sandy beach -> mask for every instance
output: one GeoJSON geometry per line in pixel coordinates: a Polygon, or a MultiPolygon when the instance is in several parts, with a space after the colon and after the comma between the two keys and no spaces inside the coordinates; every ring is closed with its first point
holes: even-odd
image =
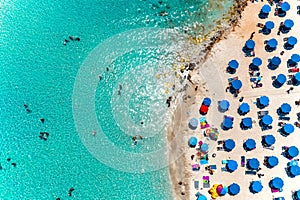
{"type": "MultiPolygon", "coordinates": [[[[287,76],[293,73],[288,73],[287,60],[291,58],[292,54],[299,52],[299,43],[292,50],[284,50],[284,43],[283,38],[291,36],[297,37],[300,30],[300,25],[298,21],[297,6],[293,1],[289,0],[291,8],[285,17],[274,16],[275,3],[267,19],[260,19],[258,15],[263,5],[269,3],[265,1],[252,3],[250,2],[242,13],[242,17],[235,28],[222,36],[220,41],[214,45],[206,59],[191,73],[194,85],[190,84],[186,93],[186,98],[178,107],[174,115],[173,121],[177,123],[181,133],[180,137],[177,137],[176,147],[172,147],[171,157],[180,154],[184,153],[177,161],[170,166],[170,174],[176,199],[198,199],[195,195],[198,191],[203,194],[210,200],[209,188],[202,188],[202,176],[209,176],[211,188],[214,184],[222,184],[227,186],[233,183],[240,184],[241,192],[235,196],[226,195],[217,199],[271,199],[275,197],[284,197],[292,200],[292,191],[299,190],[300,177],[291,178],[287,176],[285,169],[289,160],[282,155],[282,146],[300,146],[297,141],[299,129],[295,126],[295,132],[285,138],[278,131],[279,117],[276,111],[283,103],[288,103],[293,107],[289,115],[290,120],[282,122],[294,124],[297,120],[297,113],[299,109],[295,104],[299,97],[300,88],[296,86],[288,95],[286,91],[292,86],[285,84],[279,88],[272,87],[272,76],[276,76],[281,73],[287,76]],[[236,146],[231,152],[217,151],[218,142],[210,142],[208,165],[201,165],[200,171],[192,171],[191,165],[199,162],[198,158],[191,159],[191,155],[196,154],[196,149],[189,147],[187,141],[191,136],[195,136],[199,140],[206,141],[199,126],[196,130],[192,130],[188,127],[188,123],[191,118],[200,118],[199,108],[204,97],[212,98],[212,103],[206,116],[208,123],[221,130],[218,140],[234,139],[236,146]],[[245,57],[242,49],[253,31],[255,33],[253,39],[255,43],[255,56],[263,60],[260,70],[263,86],[259,88],[251,88],[249,66],[254,57],[245,57]],[[269,96],[270,102],[269,106],[265,108],[273,118],[272,129],[262,131],[257,114],[261,110],[255,105],[256,99],[263,95],[269,96]],[[261,169],[259,173],[264,174],[261,178],[256,175],[245,175],[246,167],[240,167],[241,156],[248,158],[257,158],[260,162],[261,169]],[[237,77],[242,81],[243,85],[237,98],[227,91],[228,83],[228,78],[237,77]],[[283,192],[272,193],[268,182],[274,177],[281,177],[284,181],[283,192]],[[293,19],[295,23],[294,27],[286,34],[277,35],[279,24],[286,19],[293,19]],[[221,171],[223,159],[230,159],[238,161],[238,169],[232,173],[221,171]],[[268,21],[274,21],[275,27],[268,36],[260,33],[256,23],[264,23],[268,21]],[[261,143],[262,135],[272,134],[276,139],[273,150],[264,148],[261,143]],[[277,156],[280,163],[275,167],[270,169],[263,165],[264,156],[277,156]],[[220,127],[225,114],[234,117],[233,129],[225,131],[220,127]],[[244,97],[243,102],[250,104],[250,112],[241,117],[237,112],[240,97],[244,97]],[[249,189],[250,181],[260,180],[263,185],[262,191],[256,194],[251,193],[249,189]],[[268,69],[268,59],[278,55],[282,61],[279,67],[275,70],[268,69]],[[277,49],[272,52],[266,52],[264,41],[274,38],[278,41],[277,49]],[[226,73],[228,62],[235,58],[240,64],[235,74],[226,73]],[[253,128],[243,131],[240,126],[241,119],[246,117],[251,117],[253,121],[253,128]],[[246,152],[243,147],[243,142],[249,138],[256,140],[256,149],[246,152]],[[218,101],[226,99],[230,102],[230,109],[224,113],[218,111],[218,101]],[[209,165],[216,165],[217,168],[211,176],[205,168],[209,165]],[[199,181],[200,185],[198,190],[194,188],[194,181],[199,181]],[[195,85],[200,88],[195,92],[195,85]],[[285,51],[283,55],[279,55],[281,51],[285,51]],[[210,155],[216,154],[215,159],[210,155]]],[[[168,140],[172,139],[173,130],[169,130],[168,140]]]]}

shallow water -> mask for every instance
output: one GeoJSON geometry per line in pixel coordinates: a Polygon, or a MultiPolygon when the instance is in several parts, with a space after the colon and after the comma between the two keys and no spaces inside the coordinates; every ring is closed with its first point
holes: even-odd
{"type": "Polygon", "coordinates": [[[165,99],[179,88],[171,88],[180,81],[174,75],[176,70],[173,65],[178,56],[176,40],[182,36],[183,30],[190,34],[202,34],[212,28],[211,21],[221,16],[221,10],[225,13],[231,1],[216,3],[204,1],[162,1],[161,5],[158,1],[93,1],[89,0],[77,1],[10,1],[0,0],[1,9],[0,54],[1,85],[0,89],[1,127],[0,146],[2,170],[0,192],[0,199],[54,199],[58,197],[65,198],[70,187],[74,187],[73,199],[172,199],[168,174],[164,132],[169,118],[165,99]],[[81,37],[81,41],[71,41],[64,47],[63,42],[69,35],[81,37]],[[136,146],[132,145],[131,135],[140,135],[145,136],[136,146]],[[38,137],[41,130],[49,132],[49,139],[45,142],[38,137]],[[113,145],[114,152],[108,148],[98,148],[104,144],[113,145]],[[91,66],[91,76],[85,76],[84,70],[91,66]],[[91,106],[92,110],[84,111],[82,105],[91,106]],[[28,105],[31,113],[26,112],[24,104],[28,105]],[[42,117],[46,119],[43,125],[38,119],[42,117]],[[83,92],[91,89],[89,84],[96,87],[90,92],[83,92]],[[163,34],[166,28],[171,28],[167,35],[163,34]],[[92,136],[93,129],[97,132],[96,137],[92,136]],[[105,135],[108,141],[99,139],[105,135]],[[121,95],[117,94],[122,84],[121,95]],[[140,43],[132,41],[140,41],[143,48],[139,48],[140,43]],[[16,167],[11,166],[12,161],[16,163],[16,167]],[[100,82],[98,75],[103,76],[100,82]],[[106,53],[108,57],[100,57],[106,53]],[[12,158],[9,163],[6,158],[12,158]]]}

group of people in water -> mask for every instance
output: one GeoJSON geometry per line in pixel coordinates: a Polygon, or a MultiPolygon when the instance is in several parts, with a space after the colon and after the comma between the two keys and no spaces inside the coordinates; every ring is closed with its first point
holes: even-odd
{"type": "Polygon", "coordinates": [[[134,145],[136,145],[138,141],[138,139],[143,140],[143,137],[140,135],[136,135],[132,137],[132,139],[134,143],[134,145]]]}
{"type": "Polygon", "coordinates": [[[69,39],[64,39],[63,45],[65,45],[71,41],[80,41],[80,38],[78,37],[69,36],[68,38],[70,39],[68,40],[69,39]]]}

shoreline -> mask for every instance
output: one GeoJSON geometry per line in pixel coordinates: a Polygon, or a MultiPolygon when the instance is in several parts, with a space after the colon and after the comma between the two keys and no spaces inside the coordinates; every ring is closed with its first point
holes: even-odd
{"type": "MultiPolygon", "coordinates": [[[[242,17],[242,13],[248,4],[248,0],[237,0],[235,4],[229,9],[228,15],[219,20],[216,21],[217,27],[212,30],[210,34],[204,36],[204,39],[194,38],[190,38],[192,43],[196,43],[199,49],[203,48],[198,58],[196,67],[191,73],[194,80],[195,79],[196,73],[209,56],[214,46],[232,32],[233,32],[238,25],[242,17]],[[225,23],[225,27],[221,26],[225,23]]],[[[189,131],[187,128],[185,128],[180,136],[175,138],[178,139],[170,146],[169,155],[169,160],[175,160],[169,164],[169,173],[173,198],[183,200],[191,197],[190,191],[191,189],[190,184],[192,175],[188,169],[187,171],[188,157],[184,152],[189,151],[186,144],[181,141],[186,141],[186,137],[185,133],[189,131]]],[[[201,77],[197,77],[197,86],[199,87],[198,91],[195,91],[192,84],[188,81],[188,86],[182,95],[184,99],[175,103],[176,108],[173,112],[172,123],[168,128],[167,133],[167,139],[169,144],[175,137],[174,133],[174,129],[180,129],[180,127],[187,127],[188,120],[190,116],[185,114],[185,110],[189,108],[194,104],[196,99],[200,99],[208,95],[208,91],[205,87],[203,83],[201,85],[201,77]],[[185,121],[185,124],[181,123],[185,121]]]]}

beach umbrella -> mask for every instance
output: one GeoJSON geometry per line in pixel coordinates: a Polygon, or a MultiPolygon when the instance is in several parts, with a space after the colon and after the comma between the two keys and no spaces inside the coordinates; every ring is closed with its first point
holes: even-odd
{"type": "Polygon", "coordinates": [[[281,189],[283,187],[284,183],[282,179],[278,177],[276,177],[272,179],[271,182],[271,187],[275,189],[281,189]]]}
{"type": "Polygon", "coordinates": [[[191,128],[196,129],[198,125],[198,119],[194,118],[192,118],[191,120],[190,118],[189,124],[191,128]]]}
{"type": "Polygon", "coordinates": [[[228,171],[231,172],[235,171],[237,169],[238,165],[236,161],[234,160],[228,160],[227,164],[226,165],[228,171]]]}
{"type": "Polygon", "coordinates": [[[199,195],[197,198],[197,200],[207,200],[207,197],[203,195],[199,195]]]}
{"type": "Polygon", "coordinates": [[[277,40],[273,38],[269,40],[267,44],[268,44],[268,46],[272,48],[276,48],[276,47],[278,44],[277,40]]]}
{"type": "Polygon", "coordinates": [[[277,163],[279,162],[277,157],[273,156],[269,156],[271,157],[268,157],[267,161],[269,166],[272,167],[274,167],[279,164],[277,163]]]}
{"type": "Polygon", "coordinates": [[[299,190],[297,191],[296,191],[294,195],[297,200],[299,200],[300,198],[300,190],[299,190]]]}
{"type": "Polygon", "coordinates": [[[230,105],[229,101],[225,100],[222,100],[219,104],[220,108],[223,110],[229,110],[227,109],[231,106],[230,105]]]}
{"type": "Polygon", "coordinates": [[[189,140],[189,146],[191,147],[195,147],[197,144],[197,138],[195,137],[191,137],[189,140]]]}
{"type": "Polygon", "coordinates": [[[224,186],[223,186],[222,190],[220,192],[220,196],[223,196],[228,193],[228,187],[224,186]]]}
{"type": "Polygon", "coordinates": [[[274,22],[270,21],[267,21],[265,24],[265,28],[268,29],[273,29],[274,27],[274,22]]]}
{"type": "Polygon", "coordinates": [[[262,122],[266,125],[270,125],[273,121],[272,117],[269,115],[264,115],[262,118],[262,122]]]}
{"type": "Polygon", "coordinates": [[[294,146],[290,146],[292,147],[289,147],[287,152],[290,158],[291,156],[292,158],[298,156],[299,152],[298,148],[294,146]]]}
{"type": "Polygon", "coordinates": [[[252,59],[252,64],[258,67],[262,64],[262,59],[261,59],[257,57],[256,57],[252,59]]]}
{"type": "Polygon", "coordinates": [[[200,112],[203,114],[207,113],[208,111],[208,106],[204,105],[203,103],[200,108],[200,112]]]}
{"type": "Polygon", "coordinates": [[[235,144],[234,140],[230,139],[226,139],[228,140],[225,140],[224,145],[224,149],[227,151],[231,151],[235,146],[235,144]]]}
{"type": "Polygon", "coordinates": [[[276,81],[281,85],[283,85],[286,81],[287,79],[285,75],[283,74],[279,74],[277,77],[276,81]]]}
{"type": "Polygon", "coordinates": [[[287,103],[283,103],[280,108],[281,112],[285,114],[288,114],[291,110],[291,106],[287,103]]]}
{"type": "Polygon", "coordinates": [[[258,169],[260,164],[258,160],[255,158],[250,159],[248,161],[248,165],[247,165],[250,169],[257,170],[258,169]]]}
{"type": "Polygon", "coordinates": [[[239,108],[239,111],[243,114],[244,114],[250,111],[250,107],[249,104],[245,103],[242,103],[239,108]]]}
{"type": "Polygon", "coordinates": [[[291,59],[292,61],[297,63],[298,62],[300,61],[300,55],[298,54],[293,54],[291,57],[291,59]]]}
{"type": "Polygon", "coordinates": [[[290,4],[287,2],[285,2],[281,4],[281,9],[284,11],[286,11],[290,10],[290,4]]]}
{"type": "Polygon", "coordinates": [[[228,129],[231,128],[232,128],[233,122],[231,119],[227,118],[225,118],[223,122],[223,126],[228,129]]]}
{"type": "Polygon", "coordinates": [[[300,82],[300,72],[297,72],[294,77],[297,82],[300,82]]]}
{"type": "Polygon", "coordinates": [[[293,20],[289,19],[286,19],[284,22],[284,26],[287,28],[291,28],[295,25],[294,24],[293,20]]]}
{"type": "Polygon", "coordinates": [[[259,103],[264,106],[268,106],[269,104],[269,98],[266,96],[261,96],[259,99],[259,103]]]}
{"type": "Polygon", "coordinates": [[[274,144],[276,140],[274,136],[272,135],[266,135],[264,138],[264,143],[268,146],[270,146],[274,144]]]}
{"type": "Polygon", "coordinates": [[[271,63],[276,66],[277,66],[281,63],[281,59],[279,57],[275,56],[271,59],[271,63]]]}
{"type": "Polygon", "coordinates": [[[261,191],[263,187],[260,181],[253,181],[250,186],[250,190],[254,193],[257,193],[261,191]]]}
{"type": "Polygon", "coordinates": [[[290,166],[289,169],[290,174],[294,177],[300,175],[300,167],[298,166],[290,166]]]}
{"type": "Polygon", "coordinates": [[[242,82],[239,80],[234,80],[231,84],[234,90],[239,90],[242,86],[242,82]]]}
{"type": "Polygon", "coordinates": [[[294,46],[297,42],[297,38],[296,38],[292,36],[291,35],[288,39],[287,43],[290,45],[294,46]]]}
{"type": "Polygon", "coordinates": [[[240,186],[238,184],[234,183],[228,186],[228,191],[230,195],[237,195],[240,191],[240,186]]]}
{"type": "Polygon", "coordinates": [[[248,117],[247,118],[243,118],[242,120],[242,124],[243,126],[248,128],[252,127],[252,118],[248,117]]]}
{"type": "Polygon", "coordinates": [[[229,65],[229,67],[233,69],[237,69],[239,65],[239,63],[235,60],[231,60],[228,65],[229,65]]]}
{"type": "Polygon", "coordinates": [[[202,104],[204,104],[206,106],[210,106],[211,102],[211,99],[207,97],[205,99],[204,97],[202,104]]]}
{"type": "Polygon", "coordinates": [[[256,144],[255,140],[251,139],[247,139],[245,143],[245,145],[246,149],[251,150],[255,148],[256,148],[256,144]]]}
{"type": "Polygon", "coordinates": [[[201,151],[203,152],[207,152],[209,148],[208,144],[207,143],[203,143],[201,146],[201,151]]]}
{"type": "Polygon", "coordinates": [[[253,49],[255,46],[255,42],[252,40],[250,39],[246,41],[246,47],[249,49],[253,49]]]}
{"type": "Polygon", "coordinates": [[[271,11],[271,7],[268,5],[266,4],[262,7],[261,12],[265,13],[269,13],[271,11]]]}
{"type": "Polygon", "coordinates": [[[290,134],[294,132],[294,126],[291,124],[286,124],[283,126],[283,130],[286,134],[290,134]]]}

